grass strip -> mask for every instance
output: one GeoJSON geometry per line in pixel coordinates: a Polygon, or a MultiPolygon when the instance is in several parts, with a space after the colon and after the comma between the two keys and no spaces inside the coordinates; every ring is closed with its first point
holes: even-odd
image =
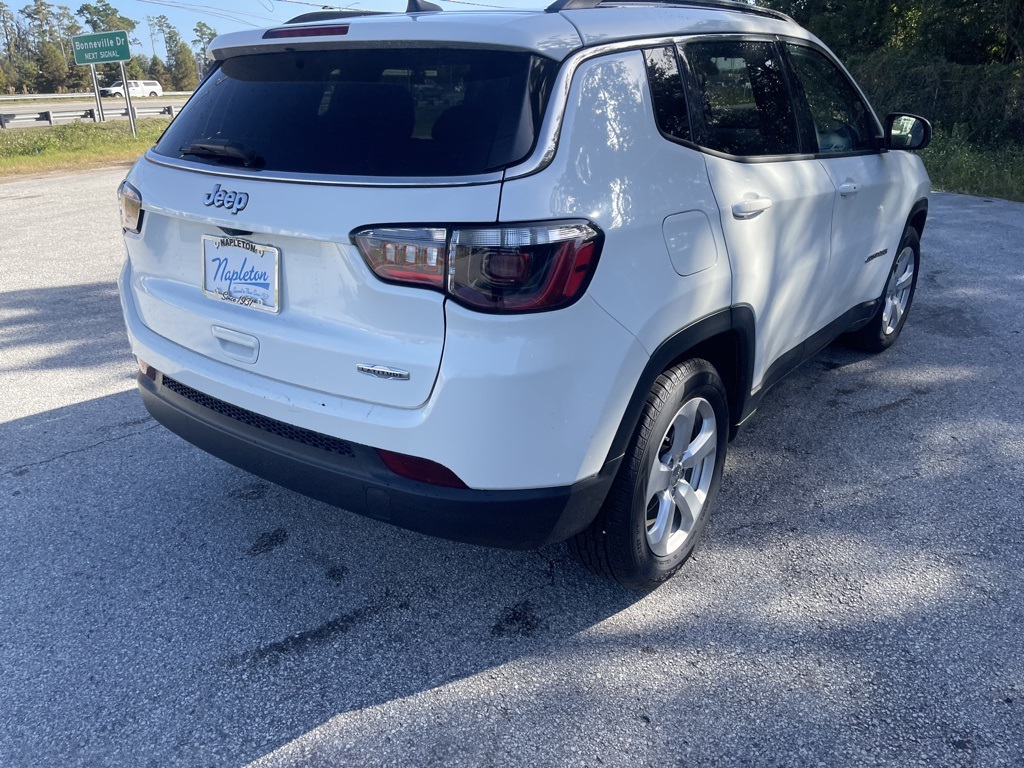
{"type": "Polygon", "coordinates": [[[137,121],[138,136],[133,138],[128,121],[100,123],[80,122],[42,128],[19,128],[0,131],[0,176],[89,168],[134,161],[154,144],[168,124],[170,119],[143,119],[137,121]]]}

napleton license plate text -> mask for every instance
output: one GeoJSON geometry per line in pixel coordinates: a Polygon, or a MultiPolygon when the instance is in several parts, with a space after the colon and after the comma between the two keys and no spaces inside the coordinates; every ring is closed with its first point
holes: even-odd
{"type": "Polygon", "coordinates": [[[203,292],[210,297],[242,306],[272,312],[278,312],[279,259],[280,253],[278,248],[230,236],[213,236],[203,235],[203,292]]]}

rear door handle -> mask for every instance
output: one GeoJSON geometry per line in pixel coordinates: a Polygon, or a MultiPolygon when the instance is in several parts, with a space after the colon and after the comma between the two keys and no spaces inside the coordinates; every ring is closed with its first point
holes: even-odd
{"type": "Polygon", "coordinates": [[[735,203],[731,207],[734,218],[742,220],[752,218],[771,207],[773,203],[771,199],[762,197],[758,197],[751,199],[745,199],[735,203]]]}
{"type": "Polygon", "coordinates": [[[839,190],[841,196],[846,197],[852,196],[856,194],[860,191],[861,187],[858,183],[852,182],[846,182],[840,185],[839,190]]]}

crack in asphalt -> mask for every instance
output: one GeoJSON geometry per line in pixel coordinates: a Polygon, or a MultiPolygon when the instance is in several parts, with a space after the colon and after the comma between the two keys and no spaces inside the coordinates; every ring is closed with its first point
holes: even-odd
{"type": "Polygon", "coordinates": [[[49,464],[56,461],[89,451],[95,448],[127,438],[136,436],[158,428],[160,424],[153,424],[145,428],[129,433],[108,438],[83,447],[67,451],[52,457],[35,462],[14,467],[7,470],[0,471],[0,477],[10,475],[17,477],[27,474],[31,469],[49,464]]]}

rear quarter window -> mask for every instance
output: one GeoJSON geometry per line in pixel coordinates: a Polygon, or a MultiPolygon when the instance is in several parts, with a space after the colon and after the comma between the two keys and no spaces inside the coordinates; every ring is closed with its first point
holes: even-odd
{"type": "Polygon", "coordinates": [[[238,143],[256,154],[255,168],[287,172],[338,175],[427,177],[472,175],[502,169],[526,157],[533,147],[557,63],[528,53],[473,49],[383,49],[379,48],[255,54],[228,59],[211,75],[154,148],[158,154],[209,163],[230,161],[223,158],[198,158],[180,151],[196,142],[223,140],[238,143]]]}

